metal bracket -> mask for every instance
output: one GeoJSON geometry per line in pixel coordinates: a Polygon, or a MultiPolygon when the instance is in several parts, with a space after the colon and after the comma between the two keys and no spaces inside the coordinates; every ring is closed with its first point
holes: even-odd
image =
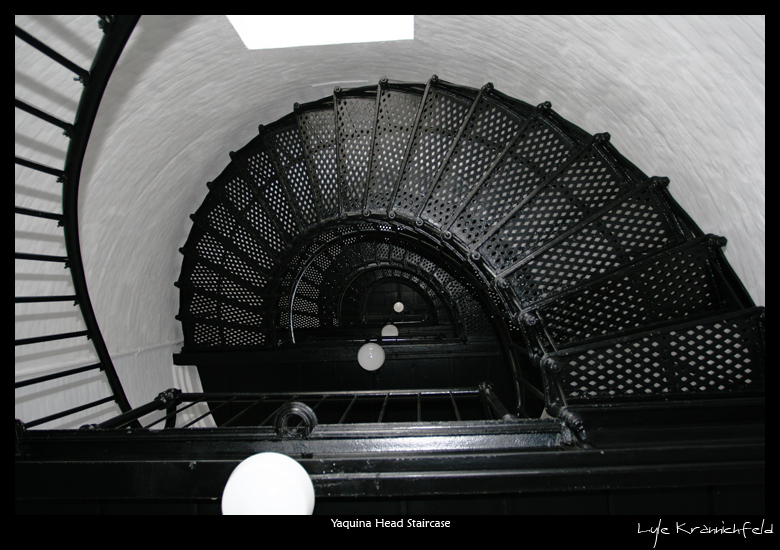
{"type": "Polygon", "coordinates": [[[274,426],[277,434],[284,439],[300,439],[307,438],[317,425],[318,421],[315,412],[307,405],[301,402],[289,402],[280,407],[274,419],[274,426]],[[300,424],[294,427],[290,427],[290,419],[295,417],[299,418],[303,424],[303,428],[299,428],[300,424]]]}

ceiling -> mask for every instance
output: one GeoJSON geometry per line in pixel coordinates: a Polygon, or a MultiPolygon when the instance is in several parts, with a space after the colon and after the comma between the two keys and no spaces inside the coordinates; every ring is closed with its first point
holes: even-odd
{"type": "MultiPolygon", "coordinates": [[[[110,80],[93,130],[82,174],[80,194],[81,245],[89,289],[100,327],[134,406],[146,401],[170,385],[198,384],[171,365],[171,356],[182,340],[175,283],[181,266],[179,250],[192,227],[190,218],[207,194],[206,186],[229,162],[229,152],[239,149],[257,134],[257,124],[267,124],[292,111],[293,105],[329,96],[337,83],[345,87],[375,84],[383,75],[393,80],[425,82],[434,74],[447,81],[477,88],[490,81],[501,92],[534,105],[548,100],[560,115],[591,133],[610,132],[612,145],[648,175],[669,176],[671,193],[704,231],[729,237],[725,253],[758,306],[765,303],[765,16],[415,16],[414,40],[249,51],[224,15],[145,16],[141,18],[110,80]]],[[[63,118],[73,118],[81,87],[16,40],[16,97],[36,96],[39,106],[63,118]],[[63,85],[38,86],[30,75],[58,81],[63,85]]],[[[17,23],[39,38],[48,37],[87,68],[101,35],[92,16],[16,16],[17,23]]],[[[62,164],[68,140],[16,113],[16,154],[39,162],[62,164]]],[[[51,210],[59,195],[56,185],[45,191],[41,176],[16,167],[17,205],[51,210]]],[[[55,253],[63,244],[42,231],[17,220],[17,249],[55,253]]],[[[65,357],[17,352],[16,376],[79,361],[80,350],[65,357]]],[[[26,266],[17,278],[17,295],[31,294],[29,287],[44,280],[51,288],[64,283],[55,275],[37,275],[26,266]]],[[[17,338],[34,334],[44,319],[26,314],[17,326],[17,338]]],[[[73,321],[64,313],[45,322],[57,324],[73,321]]]]}

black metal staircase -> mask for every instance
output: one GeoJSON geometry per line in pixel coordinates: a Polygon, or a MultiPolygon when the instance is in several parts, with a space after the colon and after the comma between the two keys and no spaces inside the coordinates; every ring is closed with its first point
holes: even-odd
{"type": "MultiPolygon", "coordinates": [[[[341,308],[361,298],[344,283],[366,270],[390,269],[417,279],[451,312],[460,337],[493,330],[489,317],[502,326],[503,345],[508,351],[525,350],[526,369],[540,368],[548,355],[559,365],[566,349],[596,340],[615,343],[640,332],[646,341],[667,340],[652,330],[673,330],[701,317],[703,323],[733,315],[747,320],[738,337],[728,340],[731,355],[750,362],[752,375],[745,378],[740,370],[720,371],[721,352],[712,356],[713,341],[691,341],[683,356],[667,346],[649,344],[664,357],[650,361],[638,350],[629,360],[641,365],[643,379],[675,379],[693,363],[725,380],[723,384],[690,385],[686,398],[715,393],[728,398],[736,389],[763,392],[763,310],[755,306],[720,250],[726,239],[704,235],[669,194],[667,178],[647,177],[610,146],[608,134],[590,135],[557,116],[548,103],[533,107],[498,92],[489,84],[478,90],[443,82],[434,76],[426,85],[380,81],[378,85],[349,90],[336,89],[332,97],[296,107],[293,113],[261,129],[257,138],[231,156],[232,162],[210,186],[211,192],[193,218],[195,225],[183,251],[181,312],[188,361],[198,361],[196,352],[271,349],[295,340],[296,332],[339,328],[341,308]]],[[[601,366],[594,364],[591,376],[601,376],[601,366]]],[[[649,392],[667,399],[672,394],[649,392]]]]}
{"type": "MultiPolygon", "coordinates": [[[[185,341],[174,362],[213,369],[289,362],[310,377],[319,361],[352,361],[353,347],[364,340],[379,340],[392,358],[503,357],[507,378],[475,389],[433,386],[447,407],[454,406],[454,419],[426,421],[420,401],[428,387],[411,388],[418,416],[393,426],[380,404],[400,388],[360,386],[382,384],[378,375],[354,375],[354,388],[296,388],[291,374],[288,387],[245,392],[163,393],[151,404],[75,433],[38,435],[17,425],[17,457],[45,461],[65,456],[55,473],[80,475],[102,436],[106,457],[120,457],[131,440],[138,446],[124,458],[161,483],[138,497],[187,496],[187,486],[172,487],[165,476],[182,474],[179,461],[191,461],[189,483],[208,477],[196,490],[197,498],[214,498],[234,465],[253,452],[277,450],[297,457],[310,473],[320,496],[467,493],[634,486],[634,474],[647,486],[715,483],[739,462],[743,481],[755,483],[763,479],[764,308],[757,308],[722,254],[723,238],[704,234],[672,198],[665,178],[647,176],[610,146],[608,134],[591,135],[558,116],[547,102],[535,107],[500,93],[489,84],[478,90],[433,78],[424,84],[382,80],[375,86],[334,90],[333,96],[295,107],[291,114],[260,128],[258,136],[230,156],[231,162],[212,183],[182,249],[179,314],[185,341]],[[427,313],[408,325],[402,338],[382,338],[367,320],[367,296],[386,280],[419,294],[427,313]],[[379,422],[364,420],[376,411],[348,420],[352,408],[330,414],[339,421],[318,423],[314,408],[335,395],[350,408],[363,397],[379,398],[379,422]],[[199,402],[210,402],[218,428],[198,430],[177,423],[177,413],[199,402]],[[482,396],[486,418],[464,420],[452,395],[455,390],[482,396]],[[144,413],[166,409],[167,415],[159,433],[137,429],[144,413]],[[279,428],[290,415],[297,415],[307,429],[279,428]],[[639,448],[662,449],[652,456],[631,450],[640,439],[639,448]],[[685,480],[681,472],[695,464],[698,473],[685,480]],[[594,468],[601,473],[585,481],[577,477],[594,468]],[[722,444],[730,449],[728,456],[710,452],[722,444]],[[383,456],[371,466],[373,452],[383,456]]],[[[86,492],[95,497],[117,495],[95,483],[86,492]]],[[[470,373],[479,378],[482,368],[477,358],[470,373]]],[[[24,472],[41,472],[22,459],[24,472]]],[[[100,468],[100,477],[112,471],[108,463],[100,468]]]]}

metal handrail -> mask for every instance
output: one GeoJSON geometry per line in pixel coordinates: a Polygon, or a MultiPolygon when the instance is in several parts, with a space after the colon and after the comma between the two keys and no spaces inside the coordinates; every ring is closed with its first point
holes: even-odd
{"type": "Polygon", "coordinates": [[[167,414],[142,427],[148,429],[164,421],[166,429],[175,428],[178,415],[196,404],[208,402],[209,410],[180,428],[186,428],[230,403],[250,403],[249,407],[243,409],[219,426],[224,427],[230,425],[251,408],[261,403],[280,403],[279,407],[255,426],[270,426],[282,407],[291,402],[318,400],[315,410],[326,398],[330,402],[346,401],[347,405],[337,424],[343,424],[356,401],[384,401],[377,423],[381,423],[389,397],[398,400],[417,401],[417,422],[421,422],[421,400],[440,399],[449,400],[453,407],[453,418],[460,422],[461,416],[454,397],[476,398],[483,402],[488,420],[492,417],[503,422],[517,422],[519,417],[510,414],[495,394],[490,383],[484,382],[477,387],[382,390],[351,390],[247,393],[233,392],[184,393],[174,388],[161,392],[153,401],[101,423],[83,426],[86,430],[122,430],[128,428],[130,424],[165,408],[167,414]]]}
{"type": "MultiPolygon", "coordinates": [[[[15,345],[20,345],[74,336],[87,336],[92,342],[100,362],[98,367],[104,372],[112,392],[113,398],[104,399],[26,423],[28,427],[59,418],[113,400],[124,413],[131,409],[100,331],[89,296],[80,249],[78,222],[78,189],[84,156],[97,112],[109,79],[120,56],[141,15],[100,15],[98,23],[104,34],[89,71],[75,64],[39,40],[17,26],[14,34],[42,53],[75,73],[84,86],[72,124],[47,115],[34,107],[17,99],[15,106],[49,123],[64,128],[66,136],[70,138],[63,170],[42,165],[16,157],[17,164],[55,176],[63,183],[63,194],[62,215],[44,213],[16,207],[17,214],[55,219],[63,226],[65,244],[67,253],[66,257],[52,257],[32,254],[16,253],[14,258],[35,261],[63,261],[70,270],[75,290],[73,301],[79,305],[87,330],[76,334],[48,336],[17,340],[15,345]]],[[[27,297],[17,298],[17,303],[37,301],[57,301],[67,297],[27,297]]],[[[47,380],[52,377],[42,377],[17,383],[16,388],[47,380]]],[[[61,374],[68,375],[83,372],[85,368],[76,368],[61,374]]]]}

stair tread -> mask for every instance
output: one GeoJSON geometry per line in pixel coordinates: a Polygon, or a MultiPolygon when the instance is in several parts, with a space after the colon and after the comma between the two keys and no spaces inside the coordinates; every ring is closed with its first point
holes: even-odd
{"type": "Polygon", "coordinates": [[[324,221],[338,218],[339,208],[338,164],[336,153],[336,146],[335,123],[332,101],[316,108],[308,109],[300,109],[297,115],[304,150],[306,155],[314,189],[319,201],[319,218],[324,221]]]}
{"type": "Polygon", "coordinates": [[[392,209],[413,220],[422,206],[422,202],[441,164],[446,157],[469,111],[478,92],[474,90],[456,90],[442,82],[431,81],[427,89],[412,139],[411,146],[407,154],[403,172],[398,183],[392,209]]]}
{"type": "Polygon", "coordinates": [[[310,177],[305,155],[303,143],[297,122],[294,117],[285,117],[285,124],[279,124],[265,129],[262,134],[268,152],[274,160],[277,176],[291,213],[302,231],[317,226],[319,222],[315,200],[314,189],[310,177]]]}
{"type": "MultiPolygon", "coordinates": [[[[593,218],[587,219],[582,226],[563,231],[553,240],[539,246],[513,266],[513,271],[507,276],[515,298],[522,307],[526,307],[550,294],[620,267],[626,263],[660,248],[678,244],[685,240],[679,228],[671,222],[671,215],[660,194],[653,189],[652,185],[645,185],[618,199],[604,212],[593,218]]],[[[500,246],[499,240],[494,246],[500,246]]]]}
{"type": "Polygon", "coordinates": [[[364,91],[355,97],[346,93],[335,93],[336,137],[341,207],[339,212],[358,214],[363,213],[365,194],[370,166],[371,150],[376,122],[376,91],[369,95],[364,91]]]}
{"type": "Polygon", "coordinates": [[[561,292],[525,310],[522,314],[533,313],[539,322],[533,329],[545,333],[555,348],[566,347],[597,337],[602,338],[644,326],[675,320],[683,321],[687,317],[709,312],[733,311],[752,306],[750,298],[732,287],[728,279],[728,267],[713,236],[705,236],[668,250],[661,251],[642,261],[561,292]]]}
{"type": "Polygon", "coordinates": [[[467,204],[460,215],[450,224],[450,231],[470,248],[476,243],[517,204],[524,200],[559,164],[566,161],[577,144],[572,138],[556,128],[550,119],[542,113],[534,114],[532,120],[507,153],[467,204]]]}
{"type": "Polygon", "coordinates": [[[430,195],[421,212],[421,217],[435,227],[442,227],[468,193],[473,185],[513,138],[525,119],[518,113],[514,111],[489,89],[482,92],[473,107],[473,112],[466,122],[461,134],[444,165],[440,175],[434,182],[430,195]]]}
{"type": "Polygon", "coordinates": [[[682,323],[674,322],[656,329],[558,351],[547,355],[542,362],[543,371],[548,380],[558,379],[563,393],[558,396],[568,403],[585,403],[624,398],[654,399],[676,397],[689,398],[696,395],[739,395],[745,392],[762,392],[764,388],[764,308],[751,308],[730,313],[687,321],[682,323]]]}
{"type": "Polygon", "coordinates": [[[403,87],[380,84],[376,125],[372,143],[370,170],[365,208],[374,213],[383,213],[387,211],[389,202],[402,169],[406,150],[413,132],[418,111],[423,97],[424,89],[410,86],[403,87]]]}
{"type": "Polygon", "coordinates": [[[627,180],[620,171],[611,166],[598,144],[592,144],[552,179],[546,181],[529,194],[520,208],[508,219],[478,249],[496,271],[501,271],[521,260],[531,251],[550,241],[587,216],[618,196],[622,191],[636,183],[627,180]]]}

